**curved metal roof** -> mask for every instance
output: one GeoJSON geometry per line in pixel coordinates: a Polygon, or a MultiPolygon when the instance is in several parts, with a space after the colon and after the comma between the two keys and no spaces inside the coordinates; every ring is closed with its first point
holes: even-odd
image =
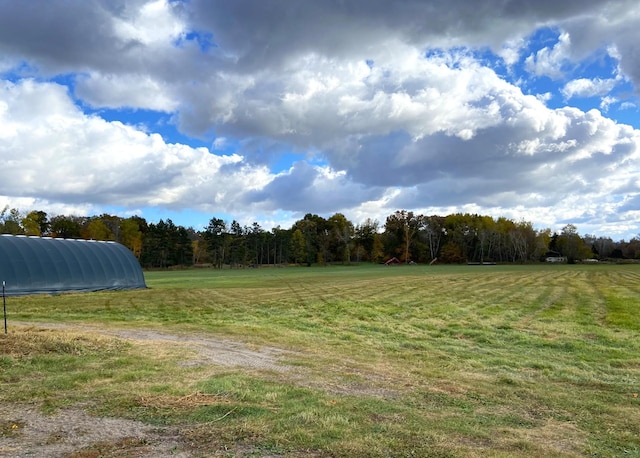
{"type": "Polygon", "coordinates": [[[2,235],[0,239],[0,282],[5,281],[6,295],[22,295],[47,293],[52,294],[71,291],[82,292],[105,290],[146,288],[143,272],[138,261],[128,249],[119,243],[68,239],[43,238],[37,237],[2,235]]]}

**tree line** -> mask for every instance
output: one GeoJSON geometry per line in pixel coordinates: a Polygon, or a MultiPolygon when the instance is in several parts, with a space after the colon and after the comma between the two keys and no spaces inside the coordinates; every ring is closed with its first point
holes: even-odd
{"type": "Polygon", "coordinates": [[[550,256],[561,257],[570,263],[590,259],[640,259],[640,236],[627,241],[613,241],[610,237],[581,236],[574,225],[568,224],[560,231],[536,230],[530,222],[465,213],[458,213],[445,216],[427,216],[400,209],[387,217],[383,225],[372,218],[356,225],[339,212],[328,218],[309,213],[286,229],[278,227],[266,231],[257,222],[247,227],[234,220],[230,223],[214,217],[203,231],[176,225],[169,219],[155,223],[138,216],[125,218],[107,214],[87,217],[60,215],[50,217],[44,211],[31,211],[25,214],[14,208],[5,207],[0,213],[0,233],[18,235],[117,241],[130,249],[144,268],[169,268],[178,266],[245,267],[291,264],[303,265],[362,262],[380,263],[394,258],[403,263],[457,263],[474,262],[521,263],[543,261],[550,256]]]}

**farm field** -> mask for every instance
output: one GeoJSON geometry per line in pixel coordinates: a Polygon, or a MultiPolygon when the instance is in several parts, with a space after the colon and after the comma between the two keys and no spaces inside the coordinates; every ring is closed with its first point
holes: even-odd
{"type": "Polygon", "coordinates": [[[510,456],[595,457],[640,456],[640,265],[430,266],[357,266],[231,270],[193,270],[146,273],[147,290],[7,298],[9,334],[0,336],[0,456],[159,456],[259,456],[280,457],[371,456],[506,457],[510,456]],[[37,436],[32,424],[48,421],[49,429],[37,436]],[[87,440],[67,438],[74,434],[87,440]]]}

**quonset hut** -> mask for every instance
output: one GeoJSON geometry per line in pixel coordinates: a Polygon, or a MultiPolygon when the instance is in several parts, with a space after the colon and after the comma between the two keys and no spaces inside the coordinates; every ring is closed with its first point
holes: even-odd
{"type": "Polygon", "coordinates": [[[4,281],[6,294],[12,296],[34,294],[54,294],[64,292],[81,292],[146,288],[145,280],[139,262],[127,248],[119,243],[66,239],[45,238],[25,236],[1,235],[0,240],[0,282],[4,281]]]}

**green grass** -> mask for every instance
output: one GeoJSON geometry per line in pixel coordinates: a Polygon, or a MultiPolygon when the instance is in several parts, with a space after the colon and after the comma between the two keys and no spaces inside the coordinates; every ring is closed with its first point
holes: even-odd
{"type": "Polygon", "coordinates": [[[249,447],[258,454],[341,456],[640,456],[639,398],[634,396],[640,389],[640,265],[538,266],[364,266],[313,268],[268,268],[245,270],[197,270],[146,273],[149,290],[10,298],[7,304],[11,321],[97,324],[102,327],[162,329],[167,332],[208,334],[292,351],[285,360],[293,369],[284,373],[223,367],[183,367],[176,363],[190,356],[183,347],[159,349],[115,339],[60,331],[12,332],[1,341],[0,362],[0,382],[11,389],[0,391],[0,402],[41,402],[44,410],[89,401],[96,413],[141,419],[154,424],[180,424],[190,445],[205,451],[249,447]],[[15,350],[31,344],[32,350],[15,350]]]}

